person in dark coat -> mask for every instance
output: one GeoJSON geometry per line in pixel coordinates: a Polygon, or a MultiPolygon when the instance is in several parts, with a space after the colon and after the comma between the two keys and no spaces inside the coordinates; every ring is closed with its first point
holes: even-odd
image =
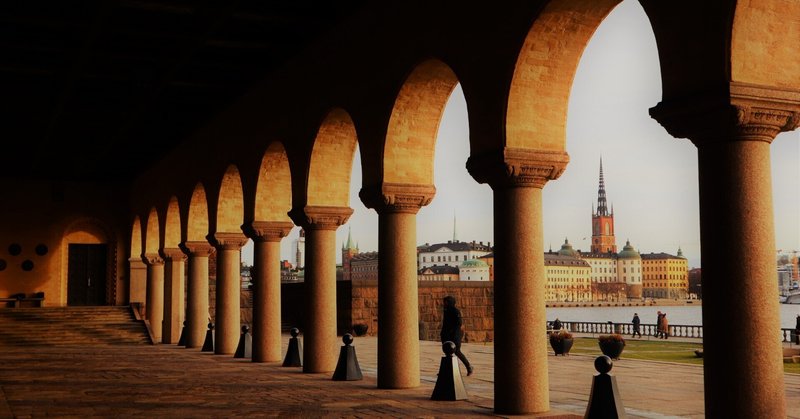
{"type": "Polygon", "coordinates": [[[560,320],[557,318],[556,318],[552,325],[553,329],[554,330],[558,331],[559,330],[562,328],[562,324],[560,320]]]}
{"type": "Polygon", "coordinates": [[[661,317],[660,326],[660,334],[663,339],[668,339],[669,333],[669,324],[666,313],[662,313],[661,317]]]}
{"type": "Polygon", "coordinates": [[[442,342],[452,341],[455,345],[455,354],[466,367],[468,376],[473,374],[474,370],[469,361],[461,351],[461,341],[463,337],[462,320],[460,312],[456,307],[456,299],[452,296],[446,296],[443,300],[443,318],[440,336],[442,342]]]}
{"type": "Polygon", "coordinates": [[[635,312],[633,319],[632,318],[633,329],[633,333],[632,337],[636,337],[637,333],[641,339],[640,324],[640,319],[637,312],[636,314],[635,312]]]}
{"type": "Polygon", "coordinates": [[[657,313],[656,329],[655,336],[655,337],[660,338],[661,336],[662,326],[662,320],[663,316],[661,311],[659,310],[657,313]]]}
{"type": "Polygon", "coordinates": [[[795,337],[795,343],[800,344],[800,314],[798,314],[796,318],[795,337]]]}

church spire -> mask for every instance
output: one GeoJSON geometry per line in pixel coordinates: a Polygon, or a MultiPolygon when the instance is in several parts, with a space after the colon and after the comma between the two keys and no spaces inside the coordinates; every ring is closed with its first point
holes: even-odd
{"type": "Polygon", "coordinates": [[[602,156],[600,159],[599,181],[598,192],[597,216],[608,216],[609,214],[607,206],[605,187],[604,180],[602,164],[602,156]]]}
{"type": "Polygon", "coordinates": [[[357,246],[353,244],[351,236],[351,229],[349,226],[348,231],[348,236],[346,244],[343,247],[343,249],[357,249],[357,246]]]}
{"type": "Polygon", "coordinates": [[[453,237],[452,242],[455,243],[457,242],[456,222],[456,213],[454,209],[453,233],[453,237]]]}

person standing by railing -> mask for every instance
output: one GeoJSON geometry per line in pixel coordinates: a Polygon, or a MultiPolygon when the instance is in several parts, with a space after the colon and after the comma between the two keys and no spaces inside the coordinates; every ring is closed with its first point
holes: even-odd
{"type": "Polygon", "coordinates": [[[633,328],[633,332],[632,337],[636,337],[637,333],[641,339],[642,336],[640,330],[640,317],[639,319],[638,313],[634,313],[634,316],[632,320],[633,328]]]}
{"type": "Polygon", "coordinates": [[[800,345],[800,314],[798,314],[796,318],[795,337],[795,343],[799,345],[800,345]]]}
{"type": "Polygon", "coordinates": [[[664,339],[668,339],[669,333],[669,324],[666,315],[666,313],[662,313],[661,316],[661,320],[659,324],[659,333],[660,337],[664,339]]]}

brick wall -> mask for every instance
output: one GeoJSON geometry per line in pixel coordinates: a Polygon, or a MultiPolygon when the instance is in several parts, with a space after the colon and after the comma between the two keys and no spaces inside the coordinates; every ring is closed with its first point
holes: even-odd
{"type": "MultiPolygon", "coordinates": [[[[461,311],[466,333],[465,341],[478,342],[493,341],[493,288],[491,282],[462,282],[420,281],[418,286],[419,292],[419,302],[420,338],[427,340],[438,340],[442,317],[442,299],[448,295],[452,295],[456,298],[457,306],[461,311]]],[[[354,280],[352,284],[352,311],[351,316],[353,324],[362,323],[368,325],[368,335],[375,335],[378,330],[377,318],[378,314],[377,281],[371,280],[354,280]]]]}
{"type": "MultiPolygon", "coordinates": [[[[486,342],[493,341],[493,288],[491,282],[467,282],[421,281],[418,286],[419,292],[419,316],[420,339],[438,341],[442,317],[442,299],[447,295],[453,295],[462,314],[466,334],[465,342],[486,342]]],[[[368,335],[376,335],[378,328],[378,297],[377,280],[355,280],[353,281],[337,281],[337,331],[339,335],[352,332],[352,325],[361,323],[368,325],[368,335]]],[[[282,328],[284,332],[294,326],[304,330],[304,283],[282,283],[282,328]]],[[[242,324],[252,324],[252,291],[243,289],[241,295],[241,314],[242,324]]],[[[215,313],[215,281],[212,280],[209,287],[209,311],[213,321],[215,313]]]]}

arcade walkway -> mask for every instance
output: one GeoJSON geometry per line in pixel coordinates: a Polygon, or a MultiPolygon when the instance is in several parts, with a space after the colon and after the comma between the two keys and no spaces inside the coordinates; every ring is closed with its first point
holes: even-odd
{"type": "MultiPolygon", "coordinates": [[[[375,378],[375,338],[358,338],[355,345],[366,379],[355,382],[332,382],[329,374],[302,374],[299,368],[283,368],[276,364],[260,364],[166,345],[154,346],[38,347],[8,347],[0,349],[0,362],[4,366],[0,375],[0,417],[266,417],[459,417],[492,416],[492,346],[465,343],[464,351],[476,366],[476,373],[465,380],[471,400],[462,402],[429,402],[440,355],[436,342],[421,342],[422,387],[408,390],[378,390],[375,378]]],[[[703,417],[702,368],[695,366],[621,359],[613,369],[630,418],[703,417]]],[[[586,405],[592,374],[592,357],[574,355],[566,358],[550,356],[551,417],[581,417],[586,405]]],[[[786,374],[788,414],[790,418],[800,418],[800,375],[786,374]]]]}

